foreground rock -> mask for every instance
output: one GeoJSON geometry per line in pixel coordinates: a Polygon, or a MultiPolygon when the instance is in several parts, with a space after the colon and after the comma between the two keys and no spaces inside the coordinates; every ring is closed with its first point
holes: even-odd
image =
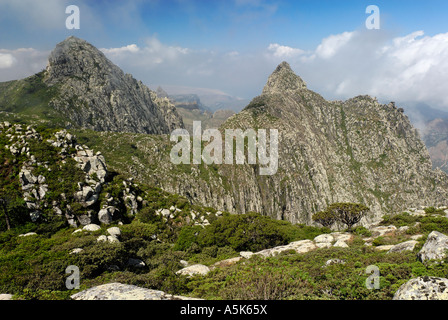
{"type": "Polygon", "coordinates": [[[448,300],[448,279],[444,278],[433,277],[429,277],[425,276],[410,280],[399,288],[395,294],[392,300],[448,300]]]}
{"type": "Polygon", "coordinates": [[[170,295],[162,291],[148,289],[135,286],[118,283],[109,283],[84,290],[71,296],[72,300],[198,300],[196,299],[187,297],[170,295]]]}
{"type": "Polygon", "coordinates": [[[428,236],[426,241],[424,245],[418,254],[419,259],[423,262],[423,261],[435,259],[438,260],[446,258],[446,252],[448,249],[448,236],[445,235],[437,231],[432,231],[428,236]]]}

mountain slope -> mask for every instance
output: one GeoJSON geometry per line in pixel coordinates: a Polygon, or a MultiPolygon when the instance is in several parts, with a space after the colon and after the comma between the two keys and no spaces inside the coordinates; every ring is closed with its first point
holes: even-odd
{"type": "Polygon", "coordinates": [[[74,37],[70,37],[57,45],[50,55],[48,65],[45,71],[26,79],[0,84],[0,109],[6,111],[39,114],[48,118],[52,115],[65,120],[67,126],[83,127],[99,131],[115,131],[157,134],[168,133],[175,129],[183,127],[182,119],[168,99],[160,98],[141,82],[136,80],[130,75],[125,73],[105,57],[103,53],[85,41],[74,37]]]}
{"type": "Polygon", "coordinates": [[[305,82],[292,71],[287,63],[282,63],[269,78],[262,94],[254,99],[244,110],[228,119],[219,129],[222,133],[229,128],[277,129],[279,133],[278,170],[274,175],[259,176],[259,164],[229,165],[184,164],[174,165],[168,156],[173,145],[168,136],[148,137],[138,135],[100,134],[94,139],[90,132],[76,133],[86,140],[86,144],[102,151],[108,161],[115,169],[132,175],[141,181],[150,181],[167,191],[184,195],[188,199],[234,213],[259,212],[278,219],[310,224],[312,214],[335,202],[360,202],[370,206],[372,213],[364,222],[375,222],[385,213],[399,212],[410,207],[445,204],[448,190],[447,176],[439,170],[433,171],[428,152],[415,129],[403,112],[392,103],[385,105],[368,96],[360,96],[344,101],[327,101],[318,94],[306,88],[305,82]],[[135,152],[121,160],[113,155],[131,143],[135,144],[135,152]]]}

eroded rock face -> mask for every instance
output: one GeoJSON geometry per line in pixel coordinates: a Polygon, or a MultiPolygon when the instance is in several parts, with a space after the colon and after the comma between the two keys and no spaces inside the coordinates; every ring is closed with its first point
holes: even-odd
{"type": "Polygon", "coordinates": [[[169,133],[176,128],[183,128],[183,123],[175,108],[167,98],[160,98],[140,81],[135,80],[131,75],[126,74],[109,60],[105,56],[101,51],[85,41],[72,36],[57,45],[50,55],[45,78],[45,82],[50,86],[58,85],[59,95],[50,101],[51,106],[79,126],[99,131],[131,132],[155,134],[169,133]]]}
{"type": "Polygon", "coordinates": [[[392,300],[448,300],[448,279],[444,278],[432,277],[425,276],[410,280],[399,288],[395,294],[392,300]]]}

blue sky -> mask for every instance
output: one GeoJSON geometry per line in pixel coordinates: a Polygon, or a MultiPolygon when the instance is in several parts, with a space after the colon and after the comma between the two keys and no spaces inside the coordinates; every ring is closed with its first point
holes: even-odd
{"type": "Polygon", "coordinates": [[[0,81],[23,77],[45,67],[46,57],[55,45],[70,35],[78,36],[101,48],[112,61],[151,87],[159,85],[210,89],[245,98],[251,98],[260,93],[267,78],[277,64],[284,60],[288,61],[296,72],[307,82],[309,87],[329,98],[344,98],[367,93],[385,99],[422,102],[448,109],[448,100],[440,83],[448,79],[448,65],[444,62],[448,56],[448,1],[358,0],[341,1],[321,0],[286,1],[282,0],[228,0],[224,1],[156,0],[115,1],[63,0],[0,0],[0,81]],[[66,15],[65,8],[69,5],[78,5],[81,13],[81,30],[66,30],[65,25],[66,15]],[[367,5],[380,7],[381,30],[367,30],[365,26],[367,5]]]}

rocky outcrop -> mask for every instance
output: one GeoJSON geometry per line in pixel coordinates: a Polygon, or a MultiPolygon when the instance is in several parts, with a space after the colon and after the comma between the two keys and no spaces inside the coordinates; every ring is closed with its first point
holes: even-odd
{"type": "Polygon", "coordinates": [[[2,141],[6,141],[5,148],[15,157],[21,159],[17,164],[20,168],[18,175],[18,180],[25,203],[30,215],[31,221],[36,222],[45,215],[53,215],[64,216],[72,227],[92,225],[97,223],[108,224],[120,220],[123,214],[135,215],[141,206],[143,193],[132,178],[120,180],[119,191],[113,196],[103,190],[110,184],[108,168],[104,157],[100,152],[96,152],[84,145],[79,144],[76,137],[65,129],[53,132],[49,137],[48,132],[44,134],[45,138],[30,125],[12,124],[8,122],[0,122],[0,133],[2,137],[2,141]],[[62,183],[59,174],[60,170],[65,170],[64,185],[66,189],[60,190],[58,186],[62,183]]]}
{"type": "Polygon", "coordinates": [[[448,279],[444,278],[432,277],[425,276],[410,280],[399,288],[394,295],[393,300],[448,300],[448,279]]]}
{"type": "Polygon", "coordinates": [[[57,88],[58,94],[49,102],[49,106],[67,118],[75,125],[99,131],[137,132],[155,134],[168,133],[177,128],[183,128],[183,123],[175,108],[167,98],[160,98],[140,81],[135,80],[131,75],[126,74],[109,60],[105,56],[101,51],[85,41],[72,36],[57,45],[50,55],[44,78],[45,83],[50,87],[57,88]]]}
{"type": "Polygon", "coordinates": [[[171,295],[162,291],[143,288],[132,285],[128,285],[119,283],[110,283],[101,285],[87,289],[78,293],[72,295],[70,299],[77,300],[195,300],[197,299],[181,296],[171,295]]]}

